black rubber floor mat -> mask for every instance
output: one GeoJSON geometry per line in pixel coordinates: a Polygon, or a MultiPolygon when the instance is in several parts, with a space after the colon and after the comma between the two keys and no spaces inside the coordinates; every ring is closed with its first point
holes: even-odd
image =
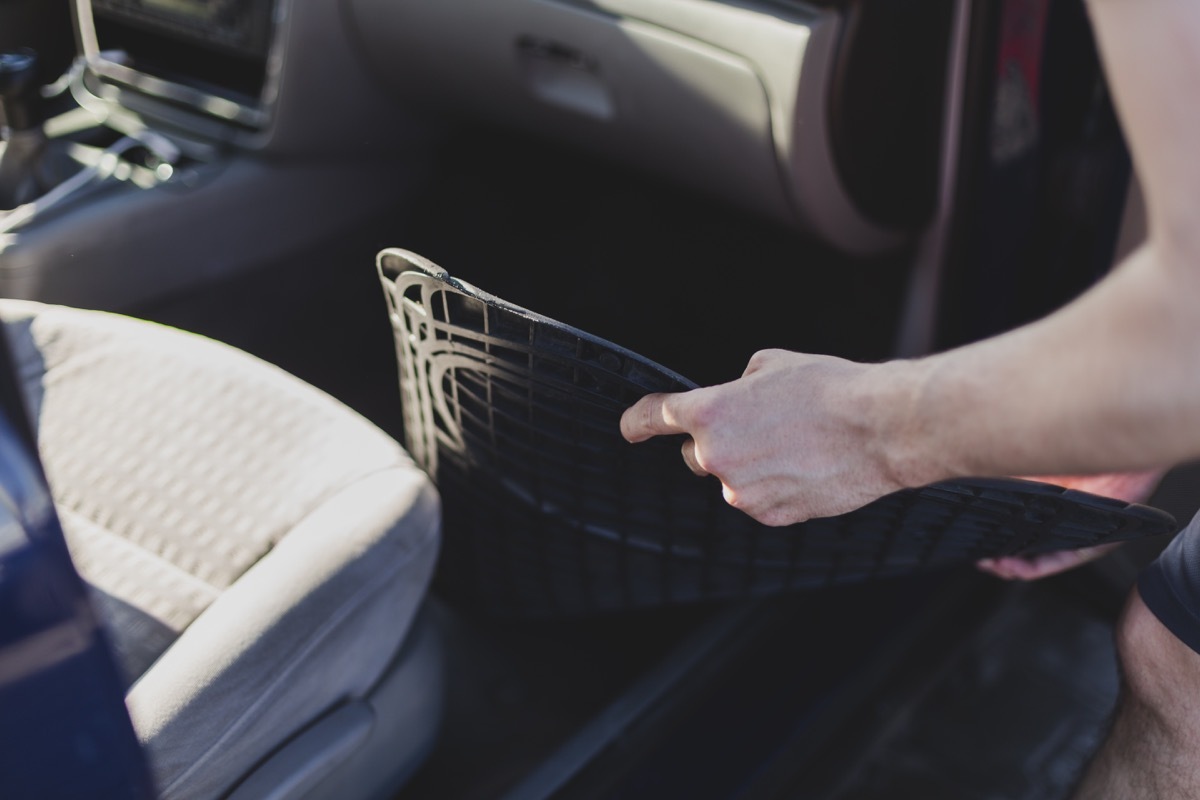
{"type": "Polygon", "coordinates": [[[396,337],[407,448],[443,493],[445,537],[440,580],[445,590],[497,613],[523,615],[571,614],[760,595],[893,576],[992,556],[1078,547],[1173,532],[1175,520],[1159,510],[1029,481],[995,479],[957,480],[892,494],[850,514],[782,528],[765,527],[725,504],[715,479],[698,479],[682,464],[678,437],[663,437],[633,446],[619,436],[621,412],[646,393],[694,389],[692,382],[624,348],[506,302],[453,278],[434,264],[403,250],[381,252],[378,263],[396,337]]]}

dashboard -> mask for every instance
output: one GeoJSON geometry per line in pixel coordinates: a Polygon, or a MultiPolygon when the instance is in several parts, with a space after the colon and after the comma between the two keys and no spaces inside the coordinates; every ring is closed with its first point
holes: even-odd
{"type": "Polygon", "coordinates": [[[930,85],[946,86],[960,0],[899,4],[886,0],[468,0],[76,0],[78,23],[95,93],[107,101],[184,132],[270,154],[347,148],[362,126],[400,128],[413,109],[430,109],[516,128],[643,168],[770,219],[814,234],[843,251],[867,254],[894,249],[909,241],[933,213],[945,125],[944,91],[929,91],[930,85]]]}
{"type": "MultiPolygon", "coordinates": [[[[80,41],[92,73],[106,83],[171,106],[251,130],[263,127],[269,119],[268,107],[276,76],[270,63],[277,46],[282,0],[76,0],[76,15],[80,41]]],[[[128,96],[118,99],[112,89],[97,85],[97,93],[120,106],[128,96]]],[[[201,131],[211,132],[216,129],[195,120],[201,131]]]]}
{"type": "Polygon", "coordinates": [[[92,6],[95,19],[122,23],[156,32],[172,37],[249,57],[265,57],[269,50],[273,8],[272,0],[93,0],[92,6]]]}

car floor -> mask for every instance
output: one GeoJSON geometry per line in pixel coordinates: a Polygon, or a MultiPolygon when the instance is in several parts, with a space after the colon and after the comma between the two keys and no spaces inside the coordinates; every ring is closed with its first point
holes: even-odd
{"type": "MultiPolygon", "coordinates": [[[[898,326],[905,254],[867,260],[845,258],[704,199],[521,139],[470,130],[441,147],[430,182],[342,239],[233,281],[141,310],[142,315],[216,337],[272,361],[348,403],[395,437],[402,437],[391,335],[372,259],[386,245],[410,248],[492,293],[634,349],[704,384],[732,379],[756,349],[784,347],[868,360],[887,358],[898,326]]],[[[930,798],[1038,800],[1061,797],[1101,732],[1117,690],[1110,629],[1130,572],[1126,564],[1115,578],[1098,572],[1005,591],[996,582],[973,575],[970,591],[987,596],[951,628],[928,626],[931,635],[955,631],[927,650],[886,651],[903,669],[881,664],[859,703],[846,702],[835,753],[789,760],[763,751],[757,775],[680,795],[671,790],[668,767],[649,782],[598,780],[563,797],[819,797],[831,800],[930,798]]],[[[492,798],[502,796],[652,669],[713,621],[719,609],[683,609],[575,623],[502,622],[462,610],[440,596],[435,604],[448,649],[449,706],[442,744],[400,798],[492,798]]],[[[846,624],[890,596],[909,602],[913,616],[936,612],[936,602],[917,586],[852,593],[859,600],[823,607],[846,608],[846,624]]],[[[766,663],[802,614],[786,600],[768,609],[753,651],[766,663]]],[[[757,701],[770,705],[786,674],[763,682],[757,701]]],[[[858,643],[830,658],[884,657],[858,643]]],[[[710,675],[706,697],[718,697],[729,672],[710,675]]],[[[1190,493],[1172,488],[1170,511],[1191,505],[1190,493]]],[[[796,715],[808,714],[819,698],[807,695],[794,705],[796,715]]],[[[634,776],[647,765],[626,757],[619,768],[634,776]]],[[[670,764],[659,743],[644,750],[670,764]]],[[[828,641],[839,642],[835,610],[828,641]]]]}
{"type": "Polygon", "coordinates": [[[1100,739],[1117,693],[1117,675],[1109,623],[1083,600],[1046,583],[1014,589],[940,670],[932,684],[913,690],[907,704],[883,721],[835,789],[825,796],[831,800],[874,800],[878,798],[918,798],[968,800],[1058,800],[1066,797],[1085,761],[1100,739]]]}
{"type": "MultiPolygon", "coordinates": [[[[1066,800],[1107,729],[1120,687],[1113,637],[1114,622],[1139,570],[1166,544],[1160,540],[1131,544],[1085,570],[1030,584],[1013,585],[957,651],[944,660],[927,680],[901,690],[871,735],[845,764],[822,800],[877,800],[901,798],[932,800],[1066,800]]],[[[1149,503],[1172,513],[1184,525],[1200,507],[1200,466],[1192,464],[1170,472],[1149,503]]],[[[803,796],[794,783],[779,796],[803,796]]]]}
{"type": "MultiPolygon", "coordinates": [[[[398,439],[403,436],[393,346],[383,296],[373,268],[374,255],[385,246],[415,250],[487,291],[631,347],[703,383],[736,378],[755,349],[772,346],[833,352],[860,359],[885,358],[898,321],[896,300],[903,288],[902,254],[872,261],[851,261],[817,245],[797,246],[797,237],[703,198],[567,153],[492,132],[485,138],[467,135],[449,142],[439,151],[435,179],[336,242],[302,253],[242,277],[138,310],[144,316],[220,339],[267,359],[341,399],[398,439]]],[[[512,785],[656,665],[713,621],[715,609],[679,609],[563,623],[506,622],[459,610],[451,598],[438,598],[437,613],[448,649],[449,709],[441,746],[404,794],[406,798],[491,798],[512,785]]]]}

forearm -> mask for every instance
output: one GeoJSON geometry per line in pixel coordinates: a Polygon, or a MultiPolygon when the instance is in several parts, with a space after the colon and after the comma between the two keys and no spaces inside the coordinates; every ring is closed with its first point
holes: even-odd
{"type": "Polygon", "coordinates": [[[844,513],[900,488],[961,476],[1078,473],[1157,467],[1200,455],[1200,163],[1193,152],[1200,139],[1200,103],[1193,102],[1195,75],[1200,74],[1200,5],[1194,0],[1089,0],[1104,60],[1147,201],[1150,235],[1148,244],[1086,295],[1042,321],[988,341],[920,360],[866,366],[826,357],[770,350],[755,355],[742,378],[720,386],[643,398],[622,417],[622,432],[631,443],[659,435],[685,434],[684,459],[695,472],[719,477],[727,502],[770,525],[844,513]]]}
{"type": "MultiPolygon", "coordinates": [[[[1162,248],[1196,251],[1200,237],[1200,160],[1194,156],[1200,131],[1200,105],[1197,101],[1196,76],[1200,74],[1200,6],[1193,0],[1088,0],[1087,4],[1108,81],[1138,175],[1145,191],[1151,238],[1162,248]]],[[[1177,266],[1194,270],[1200,266],[1182,260],[1177,266]]]]}
{"type": "Polygon", "coordinates": [[[1078,473],[1162,466],[1200,455],[1200,252],[1188,256],[1173,248],[1167,255],[1149,246],[1136,253],[1090,293],[1046,319],[1000,337],[921,360],[885,365],[872,379],[889,388],[880,391],[876,415],[880,445],[899,482],[910,486],[955,476],[1078,473]]]}
{"type": "Polygon", "coordinates": [[[1168,464],[1200,455],[1200,161],[1193,152],[1200,139],[1200,105],[1195,100],[1195,76],[1200,73],[1200,8],[1194,0],[1089,0],[1088,6],[1113,95],[1147,200],[1149,242],[1086,296],[1043,321],[998,338],[942,355],[881,370],[895,377],[891,412],[882,413],[881,445],[903,483],[967,474],[1029,474],[1138,468],[1168,464]]]}

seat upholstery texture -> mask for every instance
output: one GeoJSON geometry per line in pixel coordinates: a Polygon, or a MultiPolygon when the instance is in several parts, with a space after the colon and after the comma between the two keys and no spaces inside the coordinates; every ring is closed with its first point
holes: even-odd
{"type": "Polygon", "coordinates": [[[342,700],[366,695],[402,643],[430,580],[438,546],[440,512],[436,492],[397,443],[338,402],[276,368],[222,344],[161,326],[108,314],[6,300],[0,308],[36,429],[40,451],[73,557],[94,595],[129,683],[126,702],[164,798],[216,798],[292,734],[342,700]]]}

